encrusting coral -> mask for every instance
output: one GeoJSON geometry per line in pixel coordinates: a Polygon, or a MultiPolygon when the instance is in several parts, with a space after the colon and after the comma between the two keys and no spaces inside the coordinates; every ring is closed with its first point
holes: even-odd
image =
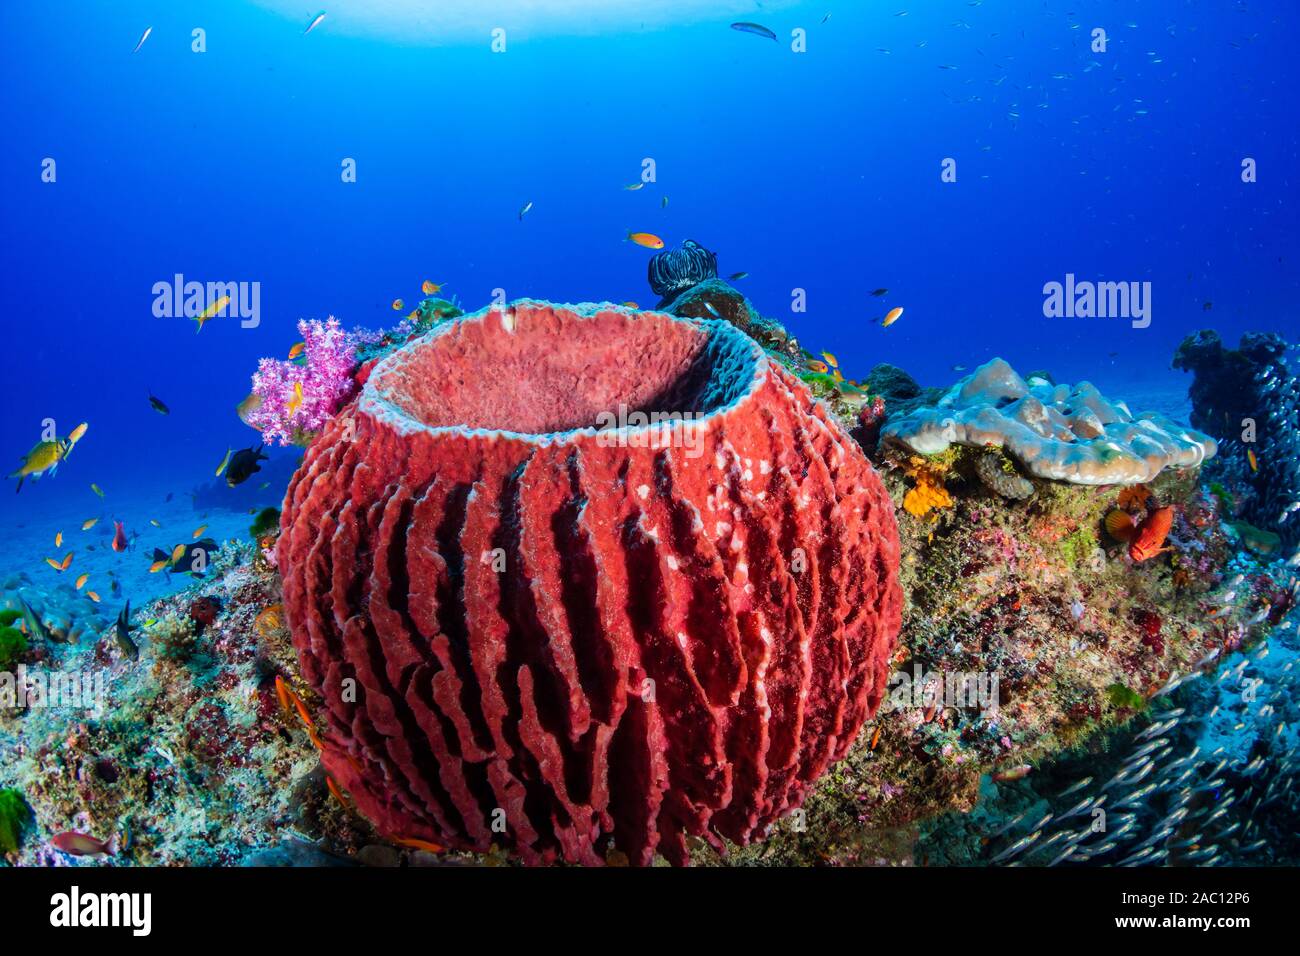
{"type": "Polygon", "coordinates": [[[921,407],[885,425],[880,440],[900,444],[914,453],[933,455],[955,444],[974,447],[991,445],[1004,448],[1031,476],[1087,485],[1126,484],[1150,480],[1166,468],[1196,466],[1216,452],[1215,440],[1192,429],[1180,427],[1154,412],[1135,418],[1122,402],[1110,402],[1087,381],[1073,387],[1040,381],[1030,386],[1002,359],[993,359],[953,385],[934,405],[921,407]]]}

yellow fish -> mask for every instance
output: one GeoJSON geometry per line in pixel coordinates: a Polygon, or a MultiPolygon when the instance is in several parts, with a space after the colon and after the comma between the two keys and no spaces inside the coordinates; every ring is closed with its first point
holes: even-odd
{"type": "Polygon", "coordinates": [[[835,356],[831,353],[824,351],[821,354],[829,366],[833,368],[838,368],[838,362],[835,356]]]}
{"type": "Polygon", "coordinates": [[[294,359],[304,352],[306,342],[300,341],[290,347],[287,358],[290,360],[294,359]]]}
{"type": "Polygon", "coordinates": [[[209,527],[205,524],[200,526],[193,532],[192,537],[195,539],[199,538],[205,530],[209,527]]]}
{"type": "Polygon", "coordinates": [[[7,476],[11,478],[18,477],[18,491],[27,476],[31,476],[35,479],[47,473],[53,475],[71,447],[71,443],[66,439],[57,439],[39,442],[22,458],[23,464],[18,470],[7,476]]]}
{"type": "Polygon", "coordinates": [[[88,590],[85,595],[91,600],[96,603],[100,603],[100,596],[96,592],[92,590],[88,590]]]}
{"type": "Polygon", "coordinates": [[[61,531],[56,533],[55,540],[55,544],[56,548],[60,547],[62,543],[63,536],[61,531]]]}
{"type": "Polygon", "coordinates": [[[404,303],[402,299],[398,298],[393,301],[391,306],[394,311],[401,311],[404,307],[404,303]]]}
{"type": "Polygon", "coordinates": [[[70,565],[73,559],[73,552],[69,552],[64,558],[59,567],[60,571],[66,570],[70,565]]]}
{"type": "Polygon", "coordinates": [[[209,320],[214,317],[228,306],[231,300],[229,295],[223,295],[202,311],[199,315],[194,318],[197,323],[196,334],[201,331],[204,324],[209,320]]]}
{"type": "Polygon", "coordinates": [[[95,483],[91,483],[90,487],[93,492],[102,499],[104,497],[104,493],[100,487],[95,483]]]}
{"type": "Polygon", "coordinates": [[[659,237],[653,234],[642,232],[633,233],[629,231],[625,241],[630,241],[645,248],[652,249],[662,249],[664,246],[664,241],[659,237]]]}
{"type": "Polygon", "coordinates": [[[1258,463],[1257,458],[1253,450],[1249,449],[1247,451],[1247,458],[1252,472],[1258,472],[1258,463]]]}
{"type": "Polygon", "coordinates": [[[57,571],[61,571],[62,569],[59,562],[52,558],[47,557],[45,560],[48,565],[57,571]]]}
{"type": "Polygon", "coordinates": [[[635,309],[639,309],[639,306],[636,302],[628,300],[620,304],[624,307],[635,309]]]}
{"type": "Polygon", "coordinates": [[[233,452],[233,449],[228,448],[227,452],[219,465],[219,466],[215,473],[216,477],[220,477],[226,468],[233,452]]]}
{"type": "Polygon", "coordinates": [[[162,570],[167,566],[169,562],[163,558],[152,563],[149,568],[149,573],[156,573],[162,570]]]}
{"type": "Polygon", "coordinates": [[[91,518],[83,522],[80,529],[84,532],[90,530],[97,522],[99,518],[91,518]]]}
{"type": "Polygon", "coordinates": [[[75,583],[76,590],[80,590],[85,585],[89,577],[89,573],[84,573],[78,577],[75,583]]]}
{"type": "Polygon", "coordinates": [[[902,315],[904,311],[902,307],[895,307],[889,311],[880,323],[882,328],[886,328],[893,324],[902,315]]]}
{"type": "Polygon", "coordinates": [[[807,367],[813,372],[819,374],[825,374],[829,372],[829,368],[826,363],[820,361],[812,360],[807,363],[807,367]]]}
{"type": "Polygon", "coordinates": [[[180,558],[184,556],[186,552],[186,546],[182,543],[175,547],[171,555],[171,563],[174,563],[180,560],[180,558]]]}
{"type": "Polygon", "coordinates": [[[303,397],[302,382],[295,382],[292,396],[286,406],[287,415],[292,418],[302,405],[303,397]]]}
{"type": "Polygon", "coordinates": [[[437,294],[441,292],[442,286],[446,284],[445,282],[438,284],[426,279],[422,284],[421,288],[423,293],[427,295],[437,294]]]}

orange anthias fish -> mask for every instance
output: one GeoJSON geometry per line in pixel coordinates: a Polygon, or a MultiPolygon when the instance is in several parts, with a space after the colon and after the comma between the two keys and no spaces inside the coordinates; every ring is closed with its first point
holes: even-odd
{"type": "Polygon", "coordinates": [[[440,853],[445,849],[441,845],[428,841],[416,838],[397,838],[392,841],[397,845],[413,849],[422,850],[432,853],[440,853]]]}
{"type": "Polygon", "coordinates": [[[1128,555],[1136,562],[1144,561],[1170,550],[1163,546],[1172,526],[1175,509],[1171,506],[1164,506],[1151,511],[1141,523],[1135,525],[1132,519],[1126,512],[1118,510],[1111,511],[1106,517],[1105,523],[1107,531],[1117,540],[1129,542],[1128,555]]]}
{"type": "Polygon", "coordinates": [[[642,232],[629,232],[626,239],[640,246],[650,249],[660,249],[664,248],[664,241],[659,237],[653,234],[642,232]]]}
{"type": "Polygon", "coordinates": [[[818,374],[825,374],[829,373],[830,369],[826,363],[816,360],[812,360],[807,363],[808,370],[818,374]]]}
{"type": "Polygon", "coordinates": [[[114,840],[104,841],[83,833],[72,831],[65,831],[51,838],[50,843],[59,850],[75,856],[113,855],[115,851],[114,840]]]}
{"type": "Polygon", "coordinates": [[[127,539],[123,523],[120,521],[114,521],[115,531],[111,546],[115,552],[123,552],[127,547],[127,539]]]}

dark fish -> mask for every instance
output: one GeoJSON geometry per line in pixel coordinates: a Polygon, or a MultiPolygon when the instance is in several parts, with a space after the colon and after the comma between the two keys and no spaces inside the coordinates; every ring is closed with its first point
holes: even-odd
{"type": "Polygon", "coordinates": [[[745,271],[740,271],[730,275],[728,281],[738,281],[748,277],[749,273],[745,271]]]}
{"type": "Polygon", "coordinates": [[[731,28],[738,31],[749,33],[770,39],[775,42],[777,38],[775,33],[769,29],[759,24],[750,22],[736,22],[731,24],[731,28]]]}
{"type": "Polygon", "coordinates": [[[165,403],[150,392],[149,397],[149,401],[152,408],[160,414],[165,415],[170,415],[170,409],[165,403]]]}
{"type": "Polygon", "coordinates": [[[187,573],[194,577],[203,577],[206,570],[219,546],[213,538],[204,538],[197,541],[177,545],[172,552],[166,552],[155,548],[152,554],[152,561],[167,561],[167,572],[187,573]],[[178,557],[173,560],[172,555],[181,547],[185,548],[178,557]]]}
{"type": "Polygon", "coordinates": [[[255,448],[249,448],[238,451],[231,458],[225,472],[226,479],[228,486],[234,487],[244,482],[260,469],[259,462],[269,457],[261,453],[264,444],[260,444],[255,448]]]}
{"type": "Polygon", "coordinates": [[[139,648],[131,638],[130,633],[134,626],[130,624],[130,603],[128,599],[115,624],[115,637],[119,647],[127,659],[134,661],[139,659],[139,648]]]}
{"type": "Polygon", "coordinates": [[[888,289],[884,288],[880,288],[873,290],[870,294],[875,297],[879,297],[888,293],[888,289]]]}

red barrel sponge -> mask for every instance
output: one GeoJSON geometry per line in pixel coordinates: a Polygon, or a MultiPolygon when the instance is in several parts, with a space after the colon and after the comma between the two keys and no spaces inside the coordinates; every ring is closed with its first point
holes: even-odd
{"type": "Polygon", "coordinates": [[[842,758],[882,697],[900,619],[899,544],[891,502],[864,454],[801,384],[731,324],[616,308],[523,301],[450,322],[378,361],[357,398],[313,442],[287,492],[277,550],[286,613],[305,678],[326,703],[321,759],[366,816],[388,837],[477,850],[503,845],[529,862],[602,863],[615,851],[642,865],[658,854],[685,864],[688,836],[748,843],[795,806],[832,762],[842,758]]]}

